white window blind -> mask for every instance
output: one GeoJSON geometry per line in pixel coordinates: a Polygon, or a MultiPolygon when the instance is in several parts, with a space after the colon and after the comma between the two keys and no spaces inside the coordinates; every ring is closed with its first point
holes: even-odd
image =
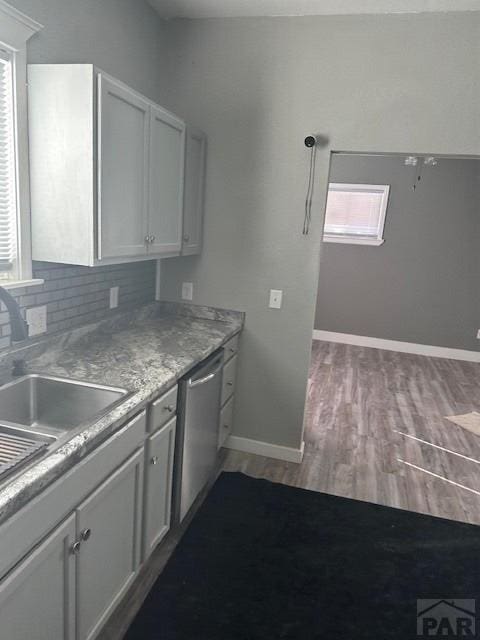
{"type": "Polygon", "coordinates": [[[329,187],[326,209],[324,232],[324,240],[331,241],[371,244],[381,244],[383,240],[383,232],[389,192],[389,185],[375,185],[331,183],[329,187]]]}
{"type": "Polygon", "coordinates": [[[0,272],[11,269],[16,257],[16,233],[17,217],[16,194],[15,149],[14,126],[13,66],[11,56],[8,52],[0,51],[0,272]]]}

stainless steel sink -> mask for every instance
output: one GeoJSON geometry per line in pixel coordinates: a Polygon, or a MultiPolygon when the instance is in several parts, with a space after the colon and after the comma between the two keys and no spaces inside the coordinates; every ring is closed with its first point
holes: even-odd
{"type": "Polygon", "coordinates": [[[124,389],[87,383],[50,376],[31,374],[0,387],[0,480],[6,475],[17,471],[41,453],[51,449],[53,444],[58,446],[68,438],[71,431],[83,423],[88,423],[101,416],[124,398],[127,393],[124,389]]]}
{"type": "Polygon", "coordinates": [[[27,375],[0,388],[0,424],[24,427],[29,431],[44,435],[57,437],[61,434],[69,431],[83,423],[87,423],[106,412],[128,393],[123,389],[81,382],[49,376],[37,375],[27,375]]]}
{"type": "Polygon", "coordinates": [[[25,429],[17,428],[4,425],[0,425],[0,477],[16,470],[47,449],[57,439],[52,436],[40,435],[25,429]]]}

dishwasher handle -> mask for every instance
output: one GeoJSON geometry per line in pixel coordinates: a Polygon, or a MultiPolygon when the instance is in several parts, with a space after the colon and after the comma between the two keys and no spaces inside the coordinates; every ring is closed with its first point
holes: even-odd
{"type": "Polygon", "coordinates": [[[205,376],[198,379],[190,378],[187,383],[189,388],[193,388],[204,384],[210,381],[218,375],[218,373],[222,371],[223,367],[223,359],[221,359],[216,367],[205,376]]]}

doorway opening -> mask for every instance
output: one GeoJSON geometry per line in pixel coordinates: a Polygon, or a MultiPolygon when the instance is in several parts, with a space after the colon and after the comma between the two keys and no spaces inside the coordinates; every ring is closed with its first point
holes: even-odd
{"type": "Polygon", "coordinates": [[[416,154],[378,154],[332,153],[322,242],[315,323],[305,417],[305,463],[318,491],[476,524],[480,524],[480,300],[478,285],[480,278],[480,159],[416,154]]]}

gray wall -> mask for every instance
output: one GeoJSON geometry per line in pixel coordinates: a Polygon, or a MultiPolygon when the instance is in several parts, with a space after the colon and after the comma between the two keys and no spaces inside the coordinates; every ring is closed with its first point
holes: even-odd
{"type": "Polygon", "coordinates": [[[28,61],[38,63],[92,63],[154,100],[164,103],[168,95],[168,89],[166,81],[168,64],[168,51],[166,47],[165,23],[144,0],[8,0],[12,5],[43,24],[44,28],[28,42],[28,61]]]}
{"type": "Polygon", "coordinates": [[[240,365],[235,420],[235,435],[298,448],[302,435],[302,422],[318,281],[321,228],[330,150],[421,152],[460,154],[480,153],[479,47],[480,15],[471,14],[205,20],[172,22],[169,34],[177,82],[171,95],[173,108],[205,129],[209,136],[209,161],[207,178],[205,244],[202,257],[165,260],[162,264],[163,295],[178,300],[182,281],[194,282],[194,302],[243,309],[247,314],[240,365]],[[302,207],[306,189],[308,155],[302,143],[305,135],[316,131],[330,137],[329,147],[319,150],[312,230],[308,238],[301,235],[302,207]],[[267,309],[268,288],[284,289],[284,307],[279,311],[267,309]]]}
{"type": "Polygon", "coordinates": [[[390,184],[390,195],[384,234],[385,243],[379,247],[325,243],[322,250],[315,329],[440,346],[474,350],[478,349],[477,331],[480,327],[480,318],[477,314],[479,271],[477,261],[480,250],[480,221],[478,181],[480,162],[476,160],[438,159],[437,167],[423,167],[421,181],[416,191],[412,191],[415,169],[404,165],[405,156],[381,157],[373,156],[332,155],[330,178],[332,182],[390,184]]]}
{"type": "MultiPolygon", "coordinates": [[[[28,62],[53,63],[93,63],[150,97],[168,106],[168,92],[167,75],[168,57],[164,24],[150,6],[139,0],[8,0],[17,8],[43,24],[44,28],[28,42],[28,62]]],[[[34,275],[45,279],[45,285],[13,292],[23,308],[47,304],[47,332],[63,330],[106,317],[109,313],[109,287],[119,286],[119,308],[128,308],[153,300],[155,293],[155,262],[150,261],[109,267],[87,268],[34,262],[34,275]]],[[[0,315],[0,349],[10,345],[10,327],[4,307],[0,315]]]]}
{"type": "Polygon", "coordinates": [[[165,27],[143,0],[12,0],[13,4],[47,25],[31,42],[28,55],[33,62],[92,62],[206,129],[209,137],[205,247],[202,257],[163,260],[163,291],[167,298],[178,299],[182,280],[195,282],[194,302],[244,309],[247,317],[239,375],[235,434],[287,446],[299,446],[316,299],[323,206],[328,172],[329,150],[467,153],[480,153],[479,61],[480,14],[210,20],[169,22],[165,27]],[[306,187],[307,159],[302,138],[310,132],[322,132],[330,137],[330,145],[319,153],[312,235],[301,237],[302,203],[306,187]],[[285,300],[282,311],[267,310],[268,288],[284,288],[285,300]]]}

